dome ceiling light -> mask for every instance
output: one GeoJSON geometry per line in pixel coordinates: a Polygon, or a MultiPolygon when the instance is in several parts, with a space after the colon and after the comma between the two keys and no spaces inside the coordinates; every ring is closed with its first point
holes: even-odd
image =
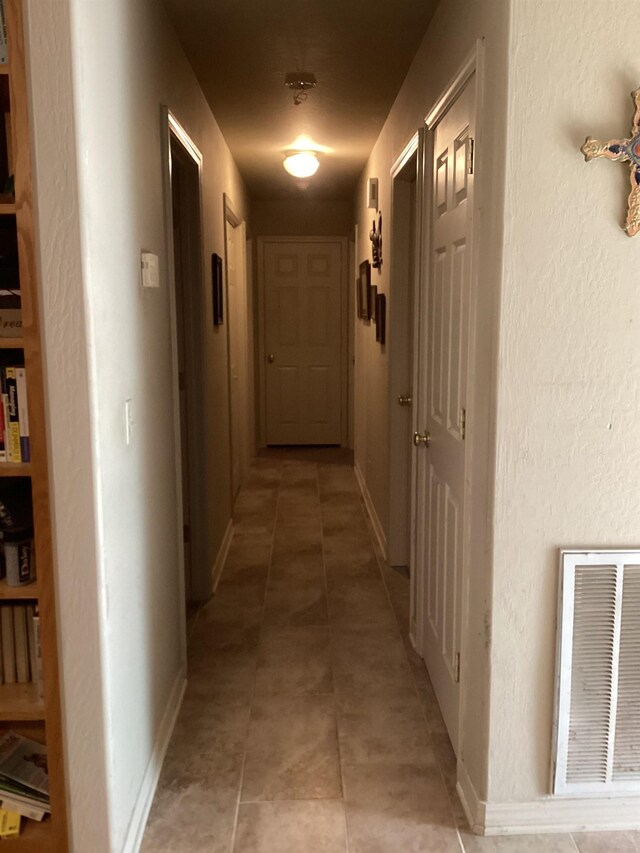
{"type": "Polygon", "coordinates": [[[317,171],[319,167],[319,161],[315,151],[296,151],[288,154],[285,158],[283,164],[286,171],[295,178],[307,178],[313,176],[317,171]]]}

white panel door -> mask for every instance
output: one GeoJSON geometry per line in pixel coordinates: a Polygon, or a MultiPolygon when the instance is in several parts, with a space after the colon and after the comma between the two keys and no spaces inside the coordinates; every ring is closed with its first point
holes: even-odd
{"type": "Polygon", "coordinates": [[[340,242],[297,242],[265,241],[263,259],[265,341],[266,441],[267,445],[290,445],[341,444],[342,371],[341,367],[343,248],[340,242]]]}
{"type": "Polygon", "coordinates": [[[418,525],[422,528],[417,556],[421,578],[420,635],[423,653],[454,748],[458,740],[459,679],[465,502],[465,428],[467,399],[471,265],[470,240],[471,236],[473,177],[468,167],[475,110],[475,77],[472,78],[436,126],[434,132],[431,228],[426,299],[421,300],[420,337],[425,343],[419,374],[420,389],[416,424],[420,433],[430,434],[430,446],[421,445],[416,449],[418,525]]]}

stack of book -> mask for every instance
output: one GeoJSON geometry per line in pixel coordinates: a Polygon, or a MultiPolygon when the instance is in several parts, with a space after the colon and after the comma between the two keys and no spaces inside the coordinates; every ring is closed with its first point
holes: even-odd
{"type": "Polygon", "coordinates": [[[0,385],[2,397],[2,405],[0,409],[0,462],[4,461],[16,463],[30,461],[30,447],[27,396],[27,389],[25,368],[20,366],[9,366],[0,368],[0,385]]]}
{"type": "Polygon", "coordinates": [[[40,625],[36,606],[32,604],[22,604],[5,602],[0,605],[0,684],[21,684],[33,682],[38,686],[38,694],[42,699],[42,668],[40,650],[40,625]]]}
{"type": "Polygon", "coordinates": [[[9,731],[0,740],[0,800],[4,809],[35,820],[42,820],[50,811],[49,785],[46,747],[34,741],[9,731]]]}

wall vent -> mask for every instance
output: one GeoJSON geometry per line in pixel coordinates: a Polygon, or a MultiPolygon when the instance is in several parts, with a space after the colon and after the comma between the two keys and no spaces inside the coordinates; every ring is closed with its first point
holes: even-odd
{"type": "Polygon", "coordinates": [[[582,553],[563,551],[561,555],[556,706],[554,726],[554,742],[553,790],[555,794],[589,794],[640,791],[640,551],[598,551],[582,553]]]}

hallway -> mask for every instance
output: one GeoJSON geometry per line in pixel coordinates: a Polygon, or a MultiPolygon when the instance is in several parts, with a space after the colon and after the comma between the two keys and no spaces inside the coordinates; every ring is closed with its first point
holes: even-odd
{"type": "Polygon", "coordinates": [[[384,565],[376,553],[349,456],[341,451],[319,451],[274,453],[254,461],[251,478],[237,501],[235,535],[217,593],[190,623],[188,688],[163,769],[142,847],[143,851],[234,853],[442,853],[449,851],[520,853],[590,853],[638,850],[635,832],[614,837],[554,835],[513,838],[479,838],[468,831],[455,790],[455,760],[423,663],[411,650],[408,634],[409,579],[384,565]]]}

